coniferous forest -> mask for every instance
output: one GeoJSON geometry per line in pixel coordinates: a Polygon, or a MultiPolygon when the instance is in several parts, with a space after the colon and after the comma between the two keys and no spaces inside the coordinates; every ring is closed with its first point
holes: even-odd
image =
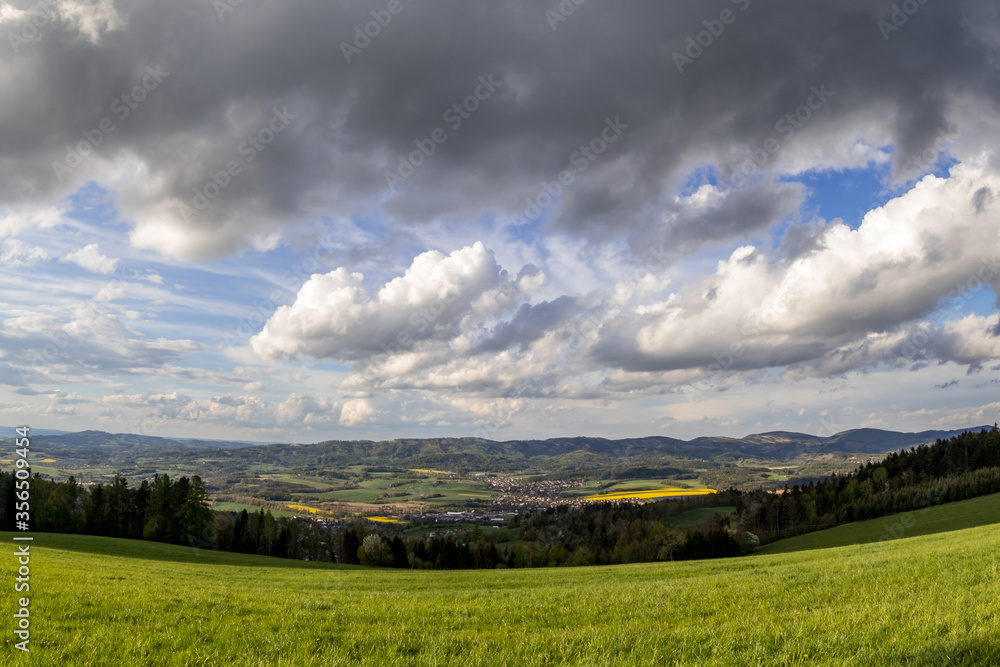
{"type": "Polygon", "coordinates": [[[729,557],[752,553],[760,544],[846,523],[880,517],[1000,492],[1000,430],[996,427],[890,454],[882,460],[865,464],[851,473],[791,487],[779,492],[726,490],[714,495],[660,502],[599,502],[560,507],[515,517],[507,527],[518,532],[514,546],[499,547],[496,535],[478,528],[463,536],[402,537],[397,527],[374,528],[365,520],[328,526],[308,519],[274,518],[270,512],[223,512],[211,510],[208,494],[199,476],[172,478],[162,474],[133,488],[119,475],[111,483],[81,486],[71,477],[61,483],[35,476],[18,480],[13,472],[0,472],[0,528],[13,531],[18,507],[30,493],[32,530],[149,540],[233,552],[374,566],[455,569],[610,564],[729,557]],[[677,525],[671,520],[683,513],[736,506],[736,512],[712,514],[698,521],[677,525]]]}
{"type": "Polygon", "coordinates": [[[881,517],[1000,492],[1000,432],[995,424],[992,430],[977,433],[967,432],[951,439],[890,454],[880,462],[868,463],[849,475],[834,475],[824,480],[806,485],[796,485],[781,494],[754,492],[744,494],[737,514],[745,529],[756,533],[765,542],[846,523],[881,517]]]}

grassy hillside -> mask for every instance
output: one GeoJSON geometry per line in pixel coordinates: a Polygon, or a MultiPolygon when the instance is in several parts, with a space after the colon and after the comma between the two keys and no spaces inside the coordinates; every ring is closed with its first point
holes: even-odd
{"type": "MultiPolygon", "coordinates": [[[[180,547],[88,537],[39,534],[32,548],[32,651],[29,660],[3,642],[4,664],[61,665],[551,665],[742,665],[999,664],[1000,525],[877,544],[730,560],[591,568],[446,572],[367,570],[198,551],[180,547]]],[[[4,590],[12,586],[13,558],[8,555],[1,568],[4,590]]],[[[5,593],[6,636],[10,637],[11,596],[5,593]]]]}
{"type": "Polygon", "coordinates": [[[916,511],[841,526],[774,542],[763,547],[760,553],[785,553],[813,549],[820,549],[868,543],[906,537],[913,537],[986,525],[1000,523],[1000,493],[978,498],[936,506],[916,511]]]}

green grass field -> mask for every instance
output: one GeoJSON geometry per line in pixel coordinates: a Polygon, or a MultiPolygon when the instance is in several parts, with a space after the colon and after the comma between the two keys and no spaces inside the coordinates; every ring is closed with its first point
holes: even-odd
{"type": "Polygon", "coordinates": [[[761,548],[761,553],[780,553],[863,544],[907,537],[913,537],[986,525],[1000,523],[1000,493],[978,498],[936,506],[917,511],[850,524],[773,542],[761,548]]]}
{"type": "MultiPolygon", "coordinates": [[[[589,568],[439,572],[351,568],[202,551],[150,543],[66,535],[36,535],[31,558],[32,652],[26,656],[2,641],[3,664],[46,665],[537,665],[1000,665],[1000,526],[987,526],[884,543],[728,560],[589,568]]],[[[0,586],[11,591],[14,567],[13,548],[6,548],[0,586]]],[[[4,616],[9,639],[14,596],[4,593],[4,616]]],[[[10,533],[0,533],[0,539],[12,545],[10,533]]]]}

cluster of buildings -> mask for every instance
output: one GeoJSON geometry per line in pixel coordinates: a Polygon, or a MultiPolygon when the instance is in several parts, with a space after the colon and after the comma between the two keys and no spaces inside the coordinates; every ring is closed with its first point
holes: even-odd
{"type": "Polygon", "coordinates": [[[571,482],[559,480],[526,481],[522,479],[507,477],[489,477],[483,481],[494,490],[499,491],[500,495],[493,497],[490,502],[496,507],[523,510],[535,508],[545,509],[559,505],[575,505],[580,503],[579,499],[564,494],[567,490],[580,486],[582,482],[571,482]]]}
{"type": "Polygon", "coordinates": [[[435,513],[425,513],[417,515],[405,515],[404,520],[441,523],[480,522],[486,524],[502,525],[519,513],[510,511],[504,512],[497,511],[491,512],[478,512],[473,511],[454,511],[435,513]]]}

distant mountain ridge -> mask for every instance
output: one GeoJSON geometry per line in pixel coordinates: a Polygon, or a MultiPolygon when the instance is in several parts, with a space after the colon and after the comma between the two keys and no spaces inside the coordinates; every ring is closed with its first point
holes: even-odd
{"type": "Polygon", "coordinates": [[[30,434],[34,444],[49,444],[67,447],[100,448],[115,446],[126,448],[143,447],[165,447],[189,449],[229,449],[257,446],[261,444],[237,441],[157,437],[134,434],[114,434],[101,431],[89,430],[78,432],[59,432],[43,429],[31,429],[30,434]]]}
{"type": "Polygon", "coordinates": [[[967,431],[989,430],[992,426],[977,426],[947,431],[933,430],[911,433],[871,429],[853,429],[828,437],[816,436],[802,433],[778,431],[754,434],[739,438],[719,436],[704,436],[687,441],[661,436],[613,440],[585,437],[560,438],[538,441],[507,441],[513,443],[522,442],[540,445],[544,443],[603,453],[617,453],[625,456],[638,454],[640,450],[653,450],[668,454],[706,458],[728,453],[777,458],[788,458],[800,453],[818,453],[841,452],[876,454],[905,449],[921,444],[933,443],[938,439],[949,439],[967,431]]]}
{"type": "MultiPolygon", "coordinates": [[[[40,436],[63,435],[73,433],[68,431],[45,429],[39,429],[31,428],[30,433],[36,436],[40,436]]],[[[13,434],[16,428],[20,428],[15,426],[4,427],[0,426],[0,437],[13,437],[6,434],[13,434]]]]}
{"type": "Polygon", "coordinates": [[[618,460],[668,456],[687,458],[710,459],[722,455],[788,460],[800,455],[845,452],[860,454],[880,454],[950,438],[965,432],[992,428],[987,425],[969,428],[943,431],[937,430],[908,433],[865,428],[845,431],[829,437],[782,431],[753,434],[740,438],[706,436],[687,441],[663,436],[617,439],[581,436],[534,440],[495,441],[476,438],[413,438],[384,441],[328,441],[303,445],[278,444],[256,445],[247,442],[172,438],[88,431],[58,435],[37,435],[33,443],[88,453],[120,454],[135,453],[153,448],[196,456],[213,449],[226,458],[257,462],[280,460],[285,462],[348,465],[355,463],[420,467],[453,465],[467,470],[502,464],[515,468],[531,461],[551,457],[583,463],[592,458],[605,464],[618,460]]]}

